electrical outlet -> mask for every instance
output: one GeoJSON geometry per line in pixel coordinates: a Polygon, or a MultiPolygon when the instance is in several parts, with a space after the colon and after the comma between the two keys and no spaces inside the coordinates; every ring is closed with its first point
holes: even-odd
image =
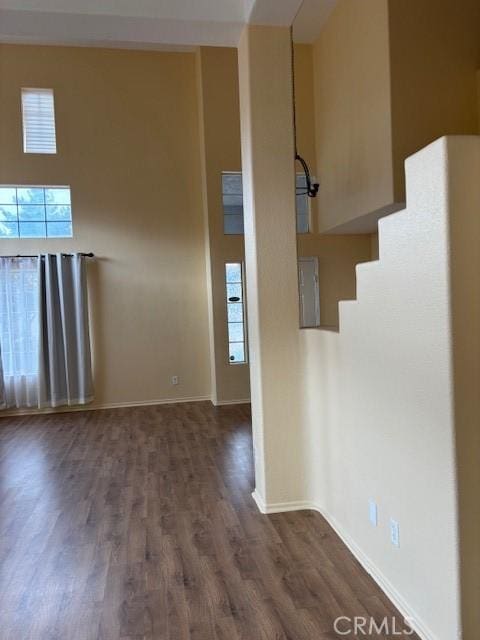
{"type": "Polygon", "coordinates": [[[171,380],[171,384],[173,385],[177,385],[179,384],[179,380],[178,376],[172,376],[171,380]]]}
{"type": "Polygon", "coordinates": [[[390,534],[391,542],[396,548],[400,547],[399,530],[399,523],[392,519],[390,519],[390,534]]]}
{"type": "Polygon", "coordinates": [[[373,500],[369,500],[369,519],[372,526],[377,527],[378,521],[377,505],[373,500]]]}

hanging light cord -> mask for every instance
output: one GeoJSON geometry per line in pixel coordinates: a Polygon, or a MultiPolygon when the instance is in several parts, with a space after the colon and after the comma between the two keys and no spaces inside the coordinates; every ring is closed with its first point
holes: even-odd
{"type": "Polygon", "coordinates": [[[295,73],[295,60],[293,34],[293,25],[290,25],[290,32],[291,54],[291,69],[292,91],[293,115],[294,144],[295,160],[301,163],[305,175],[306,187],[302,188],[302,192],[297,192],[297,195],[307,195],[312,198],[316,197],[319,189],[319,184],[316,182],[312,182],[310,171],[307,162],[299,155],[297,145],[297,130],[296,107],[295,73]]]}
{"type": "Polygon", "coordinates": [[[295,56],[294,52],[293,31],[293,24],[290,27],[290,34],[291,56],[291,76],[292,92],[293,114],[294,145],[295,149],[295,157],[297,158],[298,154],[297,143],[297,134],[296,111],[296,100],[295,77],[295,56]]]}

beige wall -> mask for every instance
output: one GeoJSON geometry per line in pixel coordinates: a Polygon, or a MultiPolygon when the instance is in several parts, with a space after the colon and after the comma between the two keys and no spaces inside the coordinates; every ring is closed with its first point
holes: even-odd
{"type": "Polygon", "coordinates": [[[302,405],[305,413],[300,433],[305,432],[305,467],[309,470],[310,492],[306,500],[321,510],[404,614],[413,617],[422,637],[431,640],[474,639],[478,637],[479,539],[479,475],[478,398],[480,347],[478,332],[479,308],[478,287],[470,286],[479,268],[478,230],[480,138],[457,137],[438,141],[407,161],[408,209],[380,220],[380,260],[357,267],[357,301],[340,304],[340,333],[308,330],[301,332],[304,368],[302,405]],[[389,519],[393,518],[400,524],[400,549],[390,544],[389,519]],[[371,527],[368,516],[370,498],[378,504],[378,527],[371,527]],[[461,629],[459,583],[463,584],[463,635],[461,629]],[[458,527],[457,486],[460,490],[460,537],[458,527]],[[459,542],[463,558],[461,574],[459,542]]]}
{"type": "Polygon", "coordinates": [[[478,65],[479,69],[476,74],[477,82],[477,102],[478,130],[480,133],[480,61],[478,65]]]}
{"type": "MultiPolygon", "coordinates": [[[[297,151],[308,163],[312,175],[316,176],[317,172],[315,119],[314,73],[313,60],[313,49],[312,45],[295,44],[294,53],[295,87],[296,125],[297,151]]],[[[311,213],[311,229],[313,233],[318,233],[318,218],[317,199],[310,199],[311,213]]],[[[297,161],[296,166],[296,173],[302,173],[302,167],[297,161]]],[[[302,236],[298,236],[300,242],[302,236]]],[[[301,246],[298,250],[301,254],[301,246]]]]}
{"type": "MultiPolygon", "coordinates": [[[[314,170],[316,167],[316,149],[315,126],[315,100],[313,79],[314,75],[313,56],[313,49],[312,45],[295,43],[294,49],[295,91],[297,149],[301,156],[305,159],[314,170]]],[[[297,164],[297,171],[301,171],[301,166],[297,164]]]]}
{"type": "Polygon", "coordinates": [[[390,103],[390,74],[388,48],[388,11],[387,0],[339,0],[314,46],[314,64],[317,168],[321,184],[318,203],[318,224],[321,231],[329,230],[357,218],[391,205],[394,200],[392,168],[392,149],[390,103]]]}
{"type": "Polygon", "coordinates": [[[448,0],[389,0],[389,30],[391,77],[392,131],[393,140],[395,196],[397,200],[404,200],[405,186],[403,165],[406,158],[442,135],[457,134],[474,134],[479,132],[476,72],[480,65],[480,3],[476,0],[462,0],[455,2],[448,0]]]}
{"type": "MultiPolygon", "coordinates": [[[[78,48],[8,46],[1,47],[1,132],[0,183],[70,184],[73,192],[74,239],[0,241],[1,253],[49,251],[93,250],[99,258],[89,266],[95,363],[96,404],[126,403],[211,395],[218,403],[249,398],[249,366],[228,364],[224,274],[224,261],[243,259],[243,237],[223,235],[220,171],[241,170],[237,55],[234,49],[202,48],[195,54],[151,53],[78,48]],[[19,95],[20,86],[47,86],[55,89],[58,145],[58,156],[29,156],[22,153],[19,95]],[[178,387],[169,384],[173,374],[181,378],[178,387]],[[202,224],[202,202],[207,224],[206,238],[202,224]],[[209,343],[212,347],[210,370],[209,343]]],[[[328,326],[338,324],[338,300],[355,296],[354,266],[357,262],[370,259],[365,237],[324,237],[314,233],[299,237],[299,255],[319,256],[322,322],[328,326]]],[[[311,47],[300,45],[297,49],[297,98],[299,147],[311,166],[315,166],[314,114],[311,47]]]]}
{"type": "Polygon", "coordinates": [[[371,244],[369,235],[342,235],[306,234],[299,237],[298,244],[298,254],[305,257],[314,256],[318,257],[319,271],[319,290],[321,317],[321,326],[326,327],[338,327],[338,305],[341,300],[355,299],[356,295],[356,288],[355,269],[357,264],[371,259],[371,244]]]}
{"type": "Polygon", "coordinates": [[[378,233],[379,232],[370,234],[370,238],[371,258],[373,260],[377,260],[379,257],[379,247],[378,243],[379,243],[378,233]]]}
{"type": "Polygon", "coordinates": [[[255,498],[260,507],[268,502],[280,502],[292,500],[302,492],[304,481],[301,471],[301,440],[293,426],[299,424],[298,278],[296,261],[295,184],[290,33],[287,27],[246,26],[239,44],[239,76],[245,231],[245,256],[249,312],[250,358],[253,438],[256,478],[255,498]],[[288,465],[283,459],[288,451],[288,465]]]}
{"type": "Polygon", "coordinates": [[[74,239],[50,240],[0,240],[1,254],[34,253],[41,251],[94,251],[98,258],[89,266],[97,404],[138,402],[180,397],[210,396],[207,305],[201,199],[194,53],[159,53],[50,47],[0,46],[0,184],[70,184],[72,191],[74,239]],[[22,86],[52,87],[55,91],[58,147],[57,156],[23,155],[20,116],[20,90],[22,86]],[[180,385],[172,386],[170,376],[179,375],[180,385]]]}
{"type": "Polygon", "coordinates": [[[221,184],[221,171],[241,171],[239,99],[238,94],[238,65],[236,49],[228,48],[200,47],[197,53],[197,64],[201,134],[203,141],[202,162],[204,169],[203,187],[209,257],[208,269],[212,292],[212,337],[213,343],[212,368],[215,372],[212,393],[215,403],[250,399],[248,364],[229,364],[226,305],[225,276],[225,261],[244,261],[244,248],[243,235],[224,235],[221,184]]]}
{"type": "MultiPolygon", "coordinates": [[[[462,162],[450,163],[450,198],[458,208],[458,214],[450,217],[451,275],[452,290],[451,303],[453,346],[453,374],[455,394],[456,452],[460,532],[462,613],[464,640],[476,640],[479,634],[480,622],[479,596],[480,592],[480,425],[480,289],[478,282],[480,271],[480,216],[480,190],[479,186],[480,166],[480,137],[476,141],[476,146],[469,137],[470,150],[462,162]]],[[[456,144],[466,144],[466,140],[456,144]]]]}
{"type": "Polygon", "coordinates": [[[320,231],[347,233],[374,232],[377,218],[398,209],[405,200],[404,162],[407,157],[442,135],[477,133],[479,124],[476,76],[480,61],[480,5],[477,0],[454,2],[446,0],[339,0],[323,28],[314,48],[315,107],[317,168],[321,184],[318,205],[318,227],[320,231]]]}
{"type": "MultiPolygon", "coordinates": [[[[340,300],[355,298],[355,265],[371,259],[369,236],[365,235],[328,235],[319,233],[318,204],[322,197],[324,186],[322,177],[319,197],[310,200],[312,233],[297,235],[297,252],[299,257],[317,256],[319,263],[319,289],[322,326],[338,327],[338,304],[340,300]]],[[[314,82],[313,49],[311,45],[297,45],[295,47],[295,89],[297,124],[297,145],[299,153],[308,163],[313,174],[317,174],[314,82]]],[[[298,163],[295,171],[300,172],[301,168],[298,163]]]]}

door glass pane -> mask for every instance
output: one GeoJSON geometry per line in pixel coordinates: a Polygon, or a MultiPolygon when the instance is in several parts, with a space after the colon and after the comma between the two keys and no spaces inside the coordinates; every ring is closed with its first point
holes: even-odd
{"type": "Polygon", "coordinates": [[[242,284],[231,284],[227,283],[227,298],[228,302],[242,302],[243,297],[242,294],[242,284]]]}
{"type": "Polygon", "coordinates": [[[239,303],[229,303],[227,311],[228,317],[228,322],[243,322],[243,304],[239,303]]]}
{"type": "Polygon", "coordinates": [[[228,323],[228,331],[229,341],[234,342],[243,342],[244,337],[243,334],[243,322],[239,322],[235,323],[228,323]]]}
{"type": "Polygon", "coordinates": [[[239,263],[226,263],[226,283],[241,283],[242,279],[241,264],[239,263]]]}
{"type": "Polygon", "coordinates": [[[243,342],[239,343],[229,343],[229,358],[231,362],[245,362],[245,355],[244,344],[243,342]]]}

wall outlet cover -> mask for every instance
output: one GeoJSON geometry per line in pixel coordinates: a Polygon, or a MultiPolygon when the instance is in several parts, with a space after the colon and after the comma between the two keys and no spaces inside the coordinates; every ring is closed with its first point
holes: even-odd
{"type": "Polygon", "coordinates": [[[372,526],[377,527],[378,523],[378,511],[376,502],[372,500],[369,500],[369,519],[372,526]]]}
{"type": "Polygon", "coordinates": [[[399,530],[399,526],[398,522],[392,519],[390,519],[390,534],[391,542],[396,548],[400,547],[399,530]]]}

